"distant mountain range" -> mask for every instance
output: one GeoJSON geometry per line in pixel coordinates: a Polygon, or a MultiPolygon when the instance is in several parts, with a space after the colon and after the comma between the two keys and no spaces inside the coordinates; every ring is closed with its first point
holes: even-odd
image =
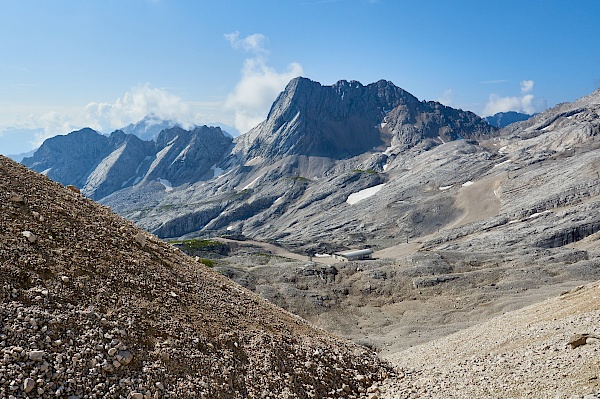
{"type": "MultiPolygon", "coordinates": [[[[386,80],[366,85],[353,81],[341,81],[329,87],[301,77],[291,81],[273,104],[266,120],[247,133],[231,139],[219,128],[201,127],[191,131],[176,127],[163,130],[154,141],[144,141],[120,131],[106,137],[86,129],[49,140],[31,157],[22,162],[56,180],[81,187],[83,192],[163,238],[235,233],[265,241],[273,241],[307,252],[377,245],[440,233],[433,246],[482,228],[512,231],[494,238],[508,247],[520,239],[533,245],[552,246],[599,230],[600,219],[590,214],[583,219],[587,227],[566,219],[547,228],[542,234],[528,234],[505,222],[544,212],[555,206],[570,204],[581,186],[588,187],[588,166],[581,164],[595,146],[597,92],[572,104],[565,104],[499,130],[474,114],[417,98],[386,80]],[[571,176],[570,180],[554,181],[559,176],[571,176]],[[562,174],[554,174],[558,166],[562,174]]],[[[580,195],[593,195],[595,185],[580,195]]]]}
{"type": "Polygon", "coordinates": [[[506,127],[510,124],[517,122],[524,121],[532,117],[532,115],[517,112],[513,111],[507,112],[501,112],[497,113],[492,116],[485,117],[485,120],[491,125],[500,128],[506,127]]]}
{"type": "Polygon", "coordinates": [[[161,131],[154,141],[143,141],[135,135],[118,130],[107,137],[91,129],[83,129],[64,136],[56,136],[45,141],[32,157],[24,158],[22,163],[58,182],[77,186],[89,197],[98,200],[118,190],[136,185],[151,182],[171,189],[173,185],[189,184],[215,177],[214,166],[231,146],[232,138],[219,128],[202,126],[189,131],[178,127],[174,127],[161,131]]]}
{"type": "MultiPolygon", "coordinates": [[[[179,122],[172,120],[166,120],[161,118],[155,114],[151,113],[138,122],[130,124],[120,129],[118,129],[127,134],[132,134],[145,141],[156,140],[161,131],[174,127],[183,127],[179,122]]],[[[240,134],[236,128],[222,123],[207,123],[208,126],[220,127],[223,132],[227,135],[234,137],[240,134]]]]}

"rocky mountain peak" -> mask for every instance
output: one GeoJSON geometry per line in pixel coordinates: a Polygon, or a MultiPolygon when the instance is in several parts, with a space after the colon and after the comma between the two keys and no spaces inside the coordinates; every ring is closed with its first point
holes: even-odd
{"type": "Polygon", "coordinates": [[[288,155],[301,155],[345,159],[396,143],[408,148],[425,139],[438,139],[438,143],[463,138],[469,139],[494,134],[495,130],[475,114],[450,108],[434,102],[421,102],[414,96],[390,82],[383,80],[364,86],[360,82],[341,80],[331,86],[325,86],[305,78],[295,78],[287,86],[274,103],[265,121],[237,140],[234,153],[243,159],[249,159],[255,157],[276,158],[288,155]]]}

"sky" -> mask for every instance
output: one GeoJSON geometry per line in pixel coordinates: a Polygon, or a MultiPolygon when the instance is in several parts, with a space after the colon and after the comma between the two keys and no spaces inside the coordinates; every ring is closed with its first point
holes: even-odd
{"type": "Polygon", "coordinates": [[[303,76],[329,86],[342,79],[369,84],[384,78],[423,100],[434,100],[484,116],[507,110],[532,113],[587,95],[600,87],[600,47],[598,43],[600,0],[413,0],[63,0],[0,0],[0,154],[13,154],[37,148],[45,138],[90,126],[105,134],[140,120],[149,113],[187,125],[225,123],[244,133],[264,119],[277,95],[293,77],[303,76]]]}

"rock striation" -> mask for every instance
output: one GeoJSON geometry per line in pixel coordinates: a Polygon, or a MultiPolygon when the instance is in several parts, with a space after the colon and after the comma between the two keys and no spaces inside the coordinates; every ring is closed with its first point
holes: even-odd
{"type": "Polygon", "coordinates": [[[0,157],[0,357],[0,397],[79,398],[112,397],[137,398],[258,398],[361,397],[371,385],[385,376],[390,370],[369,350],[341,340],[274,306],[116,215],[107,208],[4,157],[0,157]]]}

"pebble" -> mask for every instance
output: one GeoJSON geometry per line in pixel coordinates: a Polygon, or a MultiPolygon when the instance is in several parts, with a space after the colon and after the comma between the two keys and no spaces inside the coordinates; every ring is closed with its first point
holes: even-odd
{"type": "Polygon", "coordinates": [[[28,392],[32,391],[36,384],[36,383],[33,379],[28,377],[24,381],[24,385],[23,383],[24,388],[23,389],[25,393],[30,393],[28,392]]]}
{"type": "Polygon", "coordinates": [[[42,361],[45,354],[45,352],[40,350],[33,350],[35,351],[30,351],[28,354],[29,359],[35,361],[42,361]]]}
{"type": "Polygon", "coordinates": [[[38,239],[38,237],[33,233],[30,231],[26,230],[22,232],[22,235],[27,238],[27,240],[31,243],[35,243],[38,239]]]}

